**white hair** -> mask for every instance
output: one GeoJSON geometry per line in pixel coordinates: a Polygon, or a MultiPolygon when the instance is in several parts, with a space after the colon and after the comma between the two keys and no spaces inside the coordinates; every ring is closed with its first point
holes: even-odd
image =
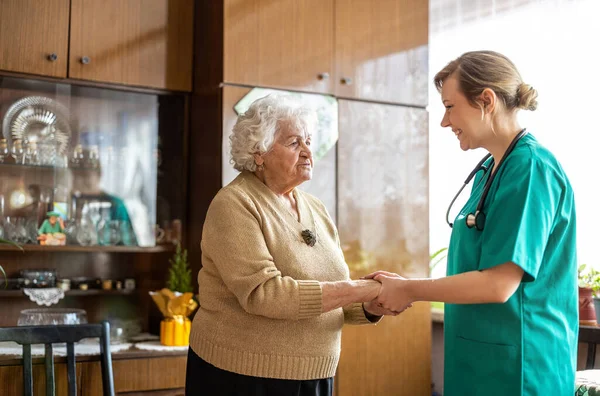
{"type": "Polygon", "coordinates": [[[241,171],[246,170],[254,172],[256,168],[254,154],[264,154],[272,148],[276,135],[283,126],[290,126],[307,135],[313,132],[316,121],[316,113],[308,107],[304,107],[300,102],[290,95],[283,95],[270,94],[253,102],[245,113],[239,115],[229,138],[231,147],[231,162],[236,170],[241,171]]]}

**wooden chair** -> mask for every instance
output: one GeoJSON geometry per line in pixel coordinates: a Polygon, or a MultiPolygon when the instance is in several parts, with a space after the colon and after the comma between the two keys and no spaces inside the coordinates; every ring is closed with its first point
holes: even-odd
{"type": "Polygon", "coordinates": [[[23,346],[23,365],[24,395],[33,396],[33,386],[31,344],[45,344],[45,359],[46,395],[55,396],[55,381],[53,347],[52,343],[67,343],[67,366],[68,392],[69,396],[75,396],[77,392],[76,383],[76,367],[74,343],[86,338],[100,338],[101,365],[103,392],[103,396],[114,396],[114,386],[110,348],[110,329],[108,321],[100,324],[61,325],[0,327],[0,341],[14,341],[23,346]]]}
{"type": "Polygon", "coordinates": [[[581,343],[588,343],[588,348],[587,357],[585,369],[589,370],[594,368],[596,356],[596,344],[600,344],[600,327],[586,326],[580,326],[579,331],[579,336],[578,341],[581,343]]]}

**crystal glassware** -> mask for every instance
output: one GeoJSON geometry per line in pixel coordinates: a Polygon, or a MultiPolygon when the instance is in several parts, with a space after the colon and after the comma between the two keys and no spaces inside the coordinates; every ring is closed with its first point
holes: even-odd
{"type": "Polygon", "coordinates": [[[36,308],[34,309],[26,309],[21,311],[18,321],[18,326],[54,325],[70,325],[83,324],[87,323],[87,316],[86,311],[81,309],[61,308],[36,308]]]}

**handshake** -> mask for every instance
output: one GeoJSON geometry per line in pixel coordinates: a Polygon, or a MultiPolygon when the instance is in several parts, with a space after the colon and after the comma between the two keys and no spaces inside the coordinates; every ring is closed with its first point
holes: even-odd
{"type": "Polygon", "coordinates": [[[404,278],[397,274],[384,271],[377,271],[361,278],[360,282],[369,282],[368,292],[363,306],[365,311],[371,315],[380,316],[386,315],[395,316],[410,308],[415,300],[411,296],[409,288],[411,281],[408,279],[404,278]],[[377,283],[370,281],[374,279],[377,283]]]}

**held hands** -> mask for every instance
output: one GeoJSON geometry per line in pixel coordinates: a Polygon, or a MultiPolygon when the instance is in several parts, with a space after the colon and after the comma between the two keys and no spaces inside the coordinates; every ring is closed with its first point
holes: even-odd
{"type": "Polygon", "coordinates": [[[382,307],[377,304],[376,300],[374,300],[367,302],[363,303],[363,309],[370,314],[374,316],[395,316],[399,314],[398,312],[394,312],[386,309],[382,307]]]}
{"type": "Polygon", "coordinates": [[[404,278],[397,274],[384,271],[377,271],[364,277],[363,279],[374,279],[381,283],[380,292],[376,299],[364,304],[364,308],[370,313],[374,315],[391,315],[395,316],[401,313],[406,309],[411,307],[414,301],[409,294],[407,288],[409,280],[404,278]]]}

